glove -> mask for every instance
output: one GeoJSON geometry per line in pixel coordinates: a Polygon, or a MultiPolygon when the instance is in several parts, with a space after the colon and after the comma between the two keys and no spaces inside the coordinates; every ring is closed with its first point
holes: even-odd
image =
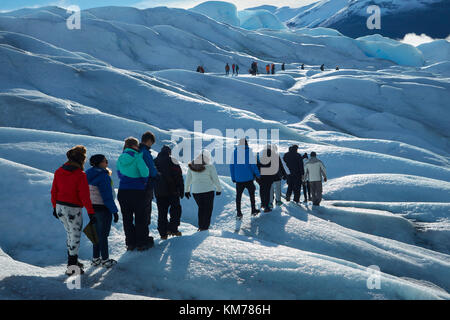
{"type": "Polygon", "coordinates": [[[185,195],[183,194],[185,193],[181,192],[179,193],[180,199],[183,199],[185,195]]]}
{"type": "Polygon", "coordinates": [[[327,182],[327,178],[324,178],[324,182],[327,182]]]}
{"type": "Polygon", "coordinates": [[[259,185],[261,182],[261,178],[260,177],[256,177],[256,181],[259,185]]]}
{"type": "Polygon", "coordinates": [[[189,199],[191,196],[190,192],[186,192],[185,195],[186,199],[189,199]]]}
{"type": "Polygon", "coordinates": [[[220,196],[221,194],[221,192],[216,192],[216,196],[220,196]]]}
{"type": "Polygon", "coordinates": [[[114,218],[113,222],[114,220],[114,223],[117,223],[119,219],[119,216],[117,212],[113,213],[114,218]]]}
{"type": "Polygon", "coordinates": [[[282,178],[283,180],[287,180],[288,178],[285,174],[282,178]]]}
{"type": "Polygon", "coordinates": [[[96,219],[95,214],[90,214],[88,215],[91,223],[94,224],[96,223],[96,219]]]}
{"type": "Polygon", "coordinates": [[[53,208],[53,216],[57,219],[59,219],[56,212],[56,208],[53,208]]]}

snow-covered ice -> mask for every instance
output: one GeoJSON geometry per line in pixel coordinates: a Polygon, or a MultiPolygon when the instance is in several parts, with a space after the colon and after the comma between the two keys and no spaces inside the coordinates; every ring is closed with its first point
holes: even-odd
{"type": "MultiPolygon", "coordinates": [[[[374,36],[352,39],[328,28],[286,30],[274,18],[293,15],[293,10],[264,7],[239,12],[232,6],[219,2],[210,2],[194,9],[105,7],[82,11],[82,30],[66,30],[67,10],[53,6],[0,13],[0,299],[449,299],[450,281],[450,108],[450,65],[447,40],[438,40],[415,47],[386,37],[374,36]],[[284,203],[270,212],[251,219],[248,196],[243,195],[243,221],[235,220],[235,192],[226,163],[216,165],[224,191],[216,200],[210,231],[197,233],[197,211],[193,200],[182,199],[183,212],[180,229],[184,236],[163,241],[158,238],[155,202],[150,232],[155,238],[155,247],[145,252],[126,252],[122,222],[113,224],[110,237],[110,254],[119,264],[109,270],[89,266],[92,247],[84,235],[81,240],[80,257],[87,266],[80,290],[68,290],[64,274],[66,259],[64,227],[51,215],[50,190],[54,171],[64,162],[67,149],[77,144],[85,145],[89,155],[104,153],[113,172],[125,138],[151,130],[157,137],[153,155],[165,144],[171,144],[172,134],[193,134],[195,120],[202,120],[202,130],[215,129],[280,129],[279,151],[284,154],[292,143],[299,144],[300,153],[316,151],[328,170],[322,205],[284,203]],[[268,63],[276,64],[276,74],[252,76],[247,73],[252,61],[257,61],[261,72],[268,63]],[[370,266],[380,268],[381,289],[369,289],[370,266]],[[240,76],[225,76],[225,63],[240,65],[240,76]],[[198,64],[204,66],[206,74],[195,73],[198,64]]],[[[258,152],[266,142],[250,141],[258,152]]],[[[116,173],[112,176],[116,188],[119,183],[116,173]]],[[[339,8],[337,0],[330,12],[339,8]]],[[[186,173],[187,163],[180,163],[186,173]]]]}

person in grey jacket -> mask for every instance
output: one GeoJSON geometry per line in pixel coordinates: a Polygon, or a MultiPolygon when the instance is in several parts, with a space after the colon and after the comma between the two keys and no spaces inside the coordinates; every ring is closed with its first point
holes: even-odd
{"type": "Polygon", "coordinates": [[[327,180],[326,171],[325,167],[321,161],[317,157],[316,152],[311,152],[311,159],[306,163],[305,168],[305,174],[303,180],[304,183],[309,180],[311,188],[312,197],[313,205],[319,206],[322,199],[322,176],[325,183],[327,180]]]}

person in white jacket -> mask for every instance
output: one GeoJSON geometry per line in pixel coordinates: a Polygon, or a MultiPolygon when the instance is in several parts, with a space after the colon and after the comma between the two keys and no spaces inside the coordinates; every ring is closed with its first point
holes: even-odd
{"type": "Polygon", "coordinates": [[[313,205],[319,206],[322,199],[322,176],[325,183],[327,180],[326,171],[325,167],[321,161],[317,157],[316,152],[311,152],[311,159],[306,163],[305,168],[305,174],[303,180],[305,182],[309,180],[311,188],[312,197],[313,205]]]}
{"type": "Polygon", "coordinates": [[[188,200],[192,194],[198,206],[198,231],[203,231],[209,229],[212,214],[213,210],[214,198],[215,195],[219,196],[222,191],[221,185],[215,167],[211,163],[211,155],[207,150],[203,150],[198,157],[188,164],[188,170],[185,185],[185,195],[188,200]]]}

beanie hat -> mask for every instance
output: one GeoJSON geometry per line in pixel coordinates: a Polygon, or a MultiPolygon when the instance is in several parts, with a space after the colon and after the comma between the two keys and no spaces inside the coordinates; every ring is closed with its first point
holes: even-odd
{"type": "Polygon", "coordinates": [[[76,163],[80,165],[82,168],[86,158],[86,149],[84,146],[78,145],[70,149],[66,154],[68,160],[76,163]]]}
{"type": "Polygon", "coordinates": [[[102,162],[103,162],[106,157],[102,154],[97,154],[92,156],[91,156],[90,160],[90,164],[92,167],[96,167],[97,166],[102,162]]]}

